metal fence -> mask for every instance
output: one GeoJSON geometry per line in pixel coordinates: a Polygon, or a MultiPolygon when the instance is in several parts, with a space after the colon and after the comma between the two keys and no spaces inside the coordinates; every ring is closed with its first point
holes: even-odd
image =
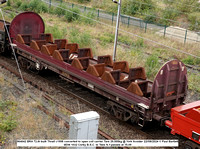
{"type": "MultiPolygon", "coordinates": [[[[145,21],[139,18],[123,15],[121,15],[120,20],[120,22],[128,27],[135,26],[133,27],[137,27],[141,29],[146,33],[148,29],[154,32],[159,35],[166,37],[186,43],[186,42],[191,43],[200,42],[200,32],[194,32],[189,30],[174,26],[169,26],[158,24],[153,23],[151,22],[145,21]]],[[[112,24],[115,23],[117,17],[115,16],[118,16],[114,13],[107,12],[99,9],[90,8],[85,6],[80,5],[67,2],[63,2],[63,0],[47,0],[45,1],[49,1],[51,7],[51,4],[54,4],[58,5],[61,3],[62,5],[66,5],[69,8],[75,8],[73,7],[79,8],[82,13],[87,13],[92,11],[96,14],[97,18],[101,19],[105,19],[111,22],[112,24]]]]}

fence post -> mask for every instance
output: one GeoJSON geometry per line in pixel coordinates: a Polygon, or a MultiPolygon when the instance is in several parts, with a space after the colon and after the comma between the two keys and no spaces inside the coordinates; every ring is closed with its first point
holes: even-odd
{"type": "Polygon", "coordinates": [[[114,17],[114,13],[112,13],[112,24],[113,26],[114,17]]]}
{"type": "Polygon", "coordinates": [[[86,5],[84,8],[84,13],[86,10],[86,5]]]}
{"type": "Polygon", "coordinates": [[[146,22],[145,27],[145,34],[147,30],[147,26],[148,22],[146,22]]]}
{"type": "Polygon", "coordinates": [[[72,2],[72,7],[73,9],[74,5],[72,2]]]}
{"type": "Polygon", "coordinates": [[[186,43],[187,35],[187,28],[185,34],[184,45],[186,43]]]}
{"type": "Polygon", "coordinates": [[[51,0],[49,0],[49,8],[51,8],[51,0]]]}
{"type": "Polygon", "coordinates": [[[99,8],[98,10],[98,19],[99,17],[99,8]]]}
{"type": "Polygon", "coordinates": [[[164,27],[164,38],[166,34],[166,24],[164,27]]]}
{"type": "Polygon", "coordinates": [[[128,26],[129,28],[130,21],[130,17],[128,17],[128,26]]]}

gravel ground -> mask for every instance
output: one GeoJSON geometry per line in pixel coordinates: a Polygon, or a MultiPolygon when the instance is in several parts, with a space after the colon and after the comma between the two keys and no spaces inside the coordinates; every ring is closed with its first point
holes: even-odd
{"type": "MultiPolygon", "coordinates": [[[[30,100],[29,96],[29,92],[28,90],[26,94],[24,94],[17,89],[12,85],[4,80],[5,77],[2,69],[0,69],[1,73],[0,74],[0,80],[1,78],[0,84],[1,98],[0,100],[7,100],[9,99],[15,101],[17,104],[16,114],[17,122],[17,128],[12,131],[8,133],[4,133],[6,140],[5,139],[6,144],[0,148],[10,149],[12,148],[16,148],[16,141],[19,139],[59,139],[63,140],[68,138],[68,129],[66,129],[63,125],[56,122],[50,117],[45,114],[38,109],[36,107],[36,103],[32,100],[30,100]]],[[[13,76],[13,75],[8,76],[8,73],[6,73],[8,78],[11,78],[10,82],[11,81],[18,81],[16,78],[12,80],[13,76]]],[[[37,95],[41,95],[39,94],[34,94],[37,95]]]]}

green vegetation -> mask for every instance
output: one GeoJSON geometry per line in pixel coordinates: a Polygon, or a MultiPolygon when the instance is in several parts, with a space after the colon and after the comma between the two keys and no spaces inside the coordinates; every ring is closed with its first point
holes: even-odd
{"type": "Polygon", "coordinates": [[[188,19],[190,22],[191,23],[189,27],[191,30],[199,31],[200,29],[200,12],[193,12],[188,15],[188,19]]]}
{"type": "Polygon", "coordinates": [[[65,37],[67,33],[67,32],[66,28],[60,29],[55,25],[54,26],[50,26],[46,25],[45,32],[47,33],[51,33],[55,39],[61,39],[65,38],[65,37]]]}
{"type": "Polygon", "coordinates": [[[86,2],[90,2],[92,0],[79,0],[77,1],[81,3],[86,2]]]}
{"type": "Polygon", "coordinates": [[[58,7],[54,9],[55,11],[53,12],[59,16],[62,16],[66,14],[66,10],[65,12],[66,6],[64,5],[60,5],[62,4],[58,5],[58,7]]]}
{"type": "Polygon", "coordinates": [[[124,0],[122,4],[122,13],[129,15],[134,15],[140,13],[148,13],[149,11],[152,12],[154,11],[156,5],[154,4],[152,0],[139,0],[141,1],[133,0],[124,0]]]}
{"type": "Polygon", "coordinates": [[[69,12],[68,10],[65,14],[65,19],[69,22],[75,21],[79,19],[80,15],[79,17],[80,11],[78,8],[72,8],[72,10],[71,8],[69,12]],[[70,11],[71,11],[71,12],[70,13],[70,11]]]}
{"type": "MultiPolygon", "coordinates": [[[[5,137],[5,132],[9,132],[16,128],[17,127],[16,112],[16,108],[17,104],[14,102],[10,100],[4,100],[1,98],[0,99],[0,145],[5,143],[6,138],[5,137]]],[[[0,95],[1,96],[1,93],[0,95]]]]}
{"type": "MultiPolygon", "coordinates": [[[[182,24],[188,24],[190,30],[199,30],[200,26],[199,20],[200,16],[199,17],[200,5],[199,0],[163,0],[158,2],[157,0],[123,0],[122,2],[122,6],[121,8],[122,14],[138,17],[145,20],[145,21],[157,23],[164,25],[174,25],[178,26],[182,24]]],[[[67,0],[68,2],[75,3],[80,3],[89,7],[97,8],[98,9],[102,9],[108,12],[115,13],[117,13],[117,5],[112,2],[113,1],[101,0],[102,1],[96,0],[67,0]]]]}
{"type": "Polygon", "coordinates": [[[195,65],[200,66],[200,59],[195,58],[190,56],[187,57],[183,59],[182,60],[183,63],[191,65],[195,65]]]}
{"type": "Polygon", "coordinates": [[[21,0],[9,0],[9,2],[7,2],[7,6],[12,6],[21,10],[26,11],[33,11],[38,13],[45,12],[43,13],[48,12],[48,6],[39,0],[27,0],[29,1],[21,0]]]}
{"type": "Polygon", "coordinates": [[[159,23],[167,25],[170,25],[172,22],[168,20],[175,20],[177,16],[178,18],[179,14],[179,13],[175,11],[174,12],[174,8],[167,8],[169,7],[165,8],[162,12],[162,19],[160,19],[159,23]]]}
{"type": "Polygon", "coordinates": [[[91,19],[95,19],[97,17],[95,11],[93,10],[89,11],[88,13],[84,13],[84,16],[86,17],[80,17],[79,21],[80,19],[80,22],[84,22],[82,23],[90,25],[94,25],[97,23],[91,19]]]}
{"type": "Polygon", "coordinates": [[[200,82],[200,76],[199,72],[194,72],[196,73],[192,72],[188,72],[188,77],[189,85],[189,89],[193,91],[200,92],[200,84],[196,82],[200,82]]]}
{"type": "MultiPolygon", "coordinates": [[[[100,41],[101,45],[107,45],[109,43],[114,43],[114,39],[115,37],[114,33],[104,33],[102,34],[98,37],[97,37],[101,42],[100,41]]],[[[124,44],[131,45],[134,44],[132,45],[137,44],[139,43],[135,43],[127,36],[122,35],[118,36],[118,42],[124,44]]]]}
{"type": "Polygon", "coordinates": [[[78,43],[80,47],[81,48],[90,47],[92,42],[91,35],[90,33],[86,32],[81,32],[77,29],[76,28],[72,28],[69,32],[70,38],[69,36],[69,41],[72,43],[78,43]]]}
{"type": "Polygon", "coordinates": [[[147,77],[151,78],[155,77],[155,76],[158,71],[160,67],[158,55],[153,54],[149,56],[146,60],[145,65],[147,77]]]}

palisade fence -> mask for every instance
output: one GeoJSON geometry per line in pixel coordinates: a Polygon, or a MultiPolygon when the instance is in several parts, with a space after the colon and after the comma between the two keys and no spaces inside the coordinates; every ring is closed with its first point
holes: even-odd
{"type": "MultiPolygon", "coordinates": [[[[128,27],[129,27],[133,26],[138,27],[141,29],[146,33],[148,29],[154,31],[156,34],[173,39],[178,40],[181,42],[195,43],[196,42],[200,43],[200,32],[196,32],[186,29],[174,26],[168,26],[154,23],[146,21],[143,20],[138,18],[124,15],[121,15],[120,18],[120,22],[128,27]]],[[[79,8],[82,13],[85,13],[92,12],[96,14],[97,18],[107,20],[111,22],[112,24],[115,23],[115,22],[117,18],[117,14],[108,12],[98,9],[91,8],[84,6],[67,2],[65,2],[62,0],[47,0],[45,1],[49,2],[49,7],[51,7],[51,5],[61,5],[59,4],[65,5],[69,8],[75,8],[73,7],[79,8]]]]}

